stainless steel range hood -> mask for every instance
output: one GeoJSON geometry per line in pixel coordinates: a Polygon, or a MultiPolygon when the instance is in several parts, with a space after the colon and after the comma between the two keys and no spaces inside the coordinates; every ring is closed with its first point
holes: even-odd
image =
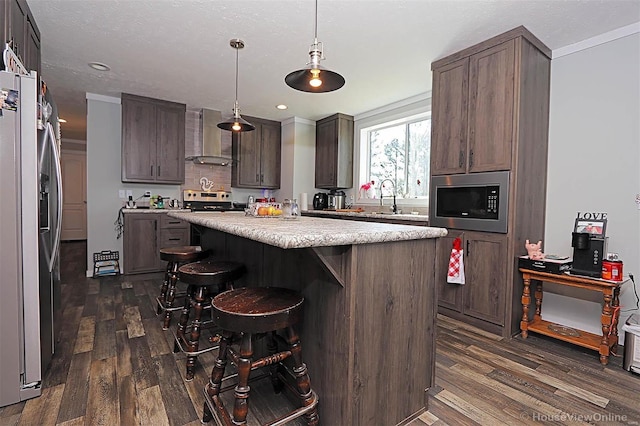
{"type": "Polygon", "coordinates": [[[221,131],[216,125],[222,121],[221,112],[207,109],[202,109],[200,113],[200,133],[202,140],[202,155],[192,156],[186,158],[187,161],[192,161],[196,164],[216,165],[223,166],[228,166],[232,164],[233,159],[222,155],[221,142],[221,131]]]}

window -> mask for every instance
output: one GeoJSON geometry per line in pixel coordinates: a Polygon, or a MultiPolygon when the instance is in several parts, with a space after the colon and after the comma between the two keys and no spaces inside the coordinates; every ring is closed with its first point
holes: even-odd
{"type": "Polygon", "coordinates": [[[428,200],[429,184],[429,175],[431,120],[428,114],[420,114],[422,116],[399,119],[362,130],[362,152],[366,154],[366,170],[364,174],[368,182],[374,181],[376,190],[376,197],[380,197],[379,184],[384,181],[383,196],[392,196],[394,187],[396,196],[400,199],[417,199],[428,200]],[[393,182],[391,186],[387,180],[393,182]]]}

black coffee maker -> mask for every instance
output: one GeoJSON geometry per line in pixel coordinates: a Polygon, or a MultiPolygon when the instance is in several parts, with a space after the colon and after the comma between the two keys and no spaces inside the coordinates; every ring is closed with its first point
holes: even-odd
{"type": "Polygon", "coordinates": [[[313,198],[313,209],[316,210],[323,210],[328,208],[328,194],[326,193],[316,193],[313,198]]]}
{"type": "Polygon", "coordinates": [[[573,258],[572,267],[570,271],[571,274],[600,278],[602,274],[602,262],[606,255],[606,239],[605,235],[606,219],[598,220],[588,220],[577,218],[572,236],[573,258]]]}

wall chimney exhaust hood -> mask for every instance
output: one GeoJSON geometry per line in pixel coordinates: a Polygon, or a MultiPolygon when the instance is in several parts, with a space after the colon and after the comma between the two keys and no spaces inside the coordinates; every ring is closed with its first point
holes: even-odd
{"type": "Polygon", "coordinates": [[[216,126],[222,119],[220,111],[206,109],[202,109],[200,113],[200,133],[202,140],[202,155],[186,157],[186,161],[193,161],[194,164],[200,164],[226,166],[231,165],[233,159],[222,155],[221,140],[221,130],[216,126]]]}

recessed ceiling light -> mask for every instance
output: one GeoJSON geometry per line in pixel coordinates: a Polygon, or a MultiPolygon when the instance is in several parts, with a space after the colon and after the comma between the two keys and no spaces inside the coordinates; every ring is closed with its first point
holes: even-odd
{"type": "Polygon", "coordinates": [[[62,118],[58,118],[58,122],[61,123],[67,123],[67,120],[66,120],[62,118]]]}
{"type": "Polygon", "coordinates": [[[107,65],[102,63],[96,62],[91,62],[87,64],[92,68],[99,71],[109,71],[110,69],[111,68],[107,65]]]}
{"type": "Polygon", "coordinates": [[[281,104],[280,104],[276,106],[277,109],[282,110],[286,110],[288,108],[287,105],[281,104]]]}

